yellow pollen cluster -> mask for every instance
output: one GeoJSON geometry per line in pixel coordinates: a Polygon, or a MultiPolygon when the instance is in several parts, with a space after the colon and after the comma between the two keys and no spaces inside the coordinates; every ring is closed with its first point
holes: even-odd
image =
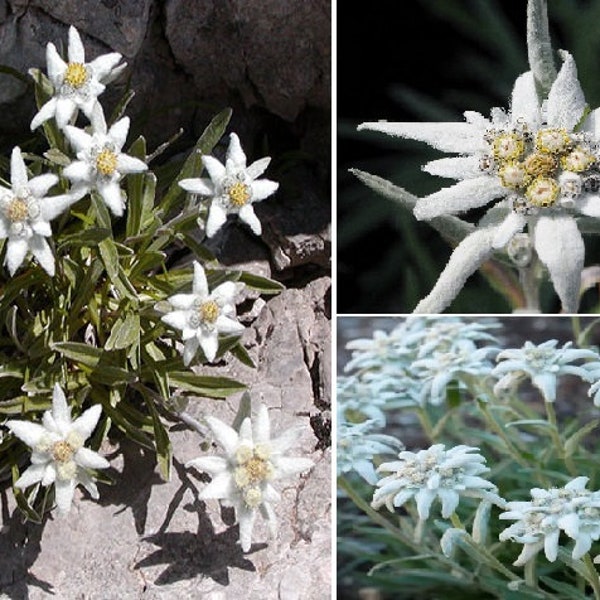
{"type": "Polygon", "coordinates": [[[535,144],[537,149],[541,152],[552,154],[557,154],[565,152],[571,146],[571,141],[567,132],[564,128],[548,128],[540,130],[537,134],[535,144]]]}
{"type": "Polygon", "coordinates": [[[20,198],[13,198],[8,204],[5,209],[6,216],[10,221],[14,223],[19,222],[24,220],[28,217],[29,213],[29,208],[27,202],[20,198]]]}
{"type": "Polygon", "coordinates": [[[269,463],[255,456],[245,463],[244,467],[250,483],[257,483],[266,479],[270,471],[269,463]]]}
{"type": "Polygon", "coordinates": [[[552,155],[538,152],[530,155],[525,159],[524,164],[525,170],[527,174],[534,178],[540,176],[546,176],[551,175],[556,171],[557,165],[557,161],[552,155]]]}
{"type": "Polygon", "coordinates": [[[54,460],[58,462],[63,463],[70,461],[72,457],[74,450],[68,442],[64,441],[60,441],[53,444],[51,452],[54,460]]]}
{"type": "Polygon", "coordinates": [[[107,148],[104,148],[96,157],[96,167],[99,172],[103,175],[108,176],[112,175],[115,171],[117,166],[117,156],[114,152],[107,148]]]}
{"type": "Polygon", "coordinates": [[[561,164],[563,169],[577,173],[583,172],[592,166],[595,161],[595,157],[589,152],[583,148],[578,146],[569,153],[561,157],[561,164]]]}
{"type": "Polygon", "coordinates": [[[199,311],[202,322],[212,324],[216,321],[219,315],[219,307],[217,303],[213,300],[209,300],[202,303],[200,307],[199,306],[199,311]]]}
{"type": "Polygon", "coordinates": [[[552,206],[557,200],[560,190],[559,186],[554,179],[543,177],[537,177],[534,181],[527,189],[525,193],[526,197],[533,206],[541,208],[552,206]]]}
{"type": "Polygon", "coordinates": [[[509,161],[500,168],[498,172],[502,185],[507,188],[512,189],[517,189],[524,186],[527,175],[523,164],[517,161],[509,161]]]}
{"type": "Polygon", "coordinates": [[[73,88],[77,89],[84,85],[88,78],[88,73],[86,68],[84,64],[80,63],[69,63],[65,72],[64,78],[64,82],[73,88]]]}
{"type": "Polygon", "coordinates": [[[250,187],[240,182],[236,182],[228,188],[227,192],[230,200],[233,205],[237,207],[242,207],[246,205],[251,196],[250,187]]]}
{"type": "Polygon", "coordinates": [[[492,149],[493,156],[498,160],[505,161],[518,159],[523,153],[525,149],[525,145],[523,139],[518,135],[514,133],[502,133],[493,140],[492,149]]]}

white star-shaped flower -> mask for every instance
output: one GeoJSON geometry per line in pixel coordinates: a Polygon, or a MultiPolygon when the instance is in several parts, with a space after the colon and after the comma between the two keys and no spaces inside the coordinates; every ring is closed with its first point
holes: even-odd
{"type": "Polygon", "coordinates": [[[449,518],[457,508],[461,496],[481,498],[504,508],[505,502],[493,492],[498,491],[495,485],[479,476],[490,471],[484,464],[486,458],[475,452],[479,448],[460,445],[446,450],[444,444],[435,444],[428,449],[415,452],[405,451],[398,453],[399,460],[381,464],[376,471],[392,473],[376,482],[378,488],[374,493],[372,503],[373,508],[377,509],[385,505],[391,513],[397,507],[402,507],[410,498],[415,498],[419,519],[424,520],[428,519],[433,501],[438,497],[442,504],[442,518],[449,518]]]}
{"type": "Polygon", "coordinates": [[[50,221],[67,209],[77,199],[70,194],[46,197],[47,191],[59,181],[55,174],[44,174],[28,179],[27,170],[19,147],[14,147],[11,156],[11,189],[0,186],[0,239],[7,239],[5,262],[12,277],[23,262],[29,250],[45,271],[52,277],[55,272],[55,258],[46,238],[52,235],[50,221]]]}
{"type": "Polygon", "coordinates": [[[215,438],[224,450],[224,456],[209,456],[197,458],[186,463],[186,467],[194,467],[211,475],[213,479],[199,494],[199,499],[219,499],[225,505],[234,507],[239,524],[241,546],[245,553],[251,548],[253,527],[258,511],[266,519],[272,536],[276,534],[277,520],[272,504],[280,500],[280,495],[272,485],[273,481],[289,477],[308,470],[314,465],[313,461],[307,458],[293,458],[284,456],[285,452],[293,445],[302,432],[303,427],[298,427],[284,431],[276,438],[271,438],[268,408],[261,404],[254,419],[246,418],[241,424],[239,433],[219,419],[210,416],[205,419],[215,438]]]}
{"type": "Polygon", "coordinates": [[[498,518],[516,521],[498,536],[501,541],[510,540],[523,544],[522,552],[513,564],[517,566],[523,566],[543,549],[547,559],[552,563],[557,559],[561,530],[576,542],[571,553],[573,559],[579,559],[590,550],[592,542],[600,538],[600,492],[585,490],[589,477],[577,477],[562,488],[552,488],[547,490],[538,488],[530,489],[532,501],[511,501],[506,504],[506,512],[500,514],[498,518]]]}
{"type": "Polygon", "coordinates": [[[71,409],[60,386],[55,384],[53,392],[52,409],[44,413],[41,424],[10,419],[6,424],[10,431],[32,449],[31,464],[15,483],[16,487],[24,489],[38,482],[43,486],[48,486],[54,483],[56,504],[60,513],[66,513],[70,510],[75,488],[79,484],[83,485],[95,500],[99,497],[97,487],[88,469],[102,469],[110,466],[106,459],[83,445],[96,427],[102,409],[98,404],[91,407],[75,420],[71,419],[71,409]]]}
{"type": "Polygon", "coordinates": [[[87,64],[85,60],[85,51],[79,34],[76,28],[71,26],[68,33],[68,62],[62,59],[53,43],[47,43],[46,57],[48,76],[54,88],[54,95],[40,109],[31,122],[31,130],[35,129],[50,118],[55,117],[58,126],[61,130],[68,124],[79,109],[89,118],[98,102],[97,98],[105,89],[105,84],[111,81],[126,67],[125,63],[119,65],[122,55],[115,52],[102,55],[87,64]]]}
{"type": "Polygon", "coordinates": [[[270,157],[265,157],[254,162],[250,166],[246,166],[246,156],[235,133],[231,133],[225,165],[212,156],[203,156],[202,160],[210,178],[194,178],[180,180],[179,185],[188,192],[212,198],[206,225],[206,236],[213,237],[225,222],[228,214],[238,214],[240,219],[247,223],[255,235],[260,235],[262,230],[261,224],[254,211],[252,204],[261,201],[274,193],[279,187],[278,183],[265,179],[257,179],[266,169],[271,161],[270,157]]]}
{"type": "Polygon", "coordinates": [[[502,220],[478,228],[458,245],[433,290],[416,308],[416,312],[440,312],[450,304],[468,277],[497,249],[505,247],[516,234],[527,228],[538,256],[547,269],[565,312],[577,312],[581,275],[584,262],[584,243],[574,217],[578,214],[600,218],[600,160],[598,150],[600,138],[600,108],[586,116],[587,107],[573,58],[569,53],[562,51],[563,65],[546,99],[541,104],[537,94],[533,73],[529,71],[517,78],[513,91],[510,111],[493,108],[490,120],[472,110],[465,112],[466,123],[363,123],[358,129],[369,129],[426,142],[437,149],[460,155],[432,161],[423,167],[430,174],[458,180],[456,184],[418,200],[414,211],[417,218],[429,220],[439,216],[459,213],[500,200],[499,206],[504,209],[502,220]]]}
{"type": "Polygon", "coordinates": [[[161,317],[162,321],[174,328],[182,331],[182,338],[184,342],[184,348],[183,357],[185,365],[189,365],[199,346],[210,363],[215,359],[219,344],[218,337],[219,333],[240,334],[245,327],[236,320],[236,310],[234,301],[237,289],[236,283],[227,281],[219,285],[209,293],[208,283],[204,269],[198,262],[194,262],[194,274],[191,294],[177,294],[167,299],[174,310],[161,317]]]}
{"type": "Polygon", "coordinates": [[[139,173],[147,170],[147,165],[141,160],[121,152],[129,131],[130,121],[128,117],[124,117],[112,125],[108,130],[102,110],[98,107],[92,114],[93,134],[89,134],[83,130],[69,125],[65,127],[65,135],[73,147],[78,159],[63,169],[63,175],[73,182],[73,193],[81,197],[91,190],[96,190],[115,216],[122,216],[124,209],[123,196],[119,182],[124,175],[132,173],[139,173]]]}

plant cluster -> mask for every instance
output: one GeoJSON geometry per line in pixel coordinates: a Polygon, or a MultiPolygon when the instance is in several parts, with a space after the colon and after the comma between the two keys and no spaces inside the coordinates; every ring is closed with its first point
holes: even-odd
{"type": "Polygon", "coordinates": [[[213,118],[185,161],[152,171],[150,167],[172,140],[150,154],[142,135],[127,145],[130,120],[124,114],[134,93],[128,92],[109,118],[98,98],[126,66],[118,53],[108,53],[88,62],[78,31],[70,27],[67,55],[64,59],[52,42],[47,45],[47,75],[31,68],[38,110],[31,123],[32,131],[42,131],[47,146],[42,156],[14,147],[10,161],[10,181],[0,180],[0,251],[5,267],[0,274],[0,478],[11,479],[17,504],[27,517],[40,523],[55,504],[61,514],[70,510],[75,487],[81,483],[94,499],[99,497],[95,479],[108,483],[111,479],[97,470],[110,466],[100,454],[104,441],[116,432],[155,452],[162,477],[169,479],[172,455],[167,422],[183,420],[202,433],[212,431],[228,457],[199,459],[195,463],[216,476],[209,488],[217,498],[233,498],[242,527],[243,547],[249,549],[253,519],[259,507],[273,523],[271,503],[278,497],[268,480],[308,469],[307,459],[285,459],[281,456],[296,436],[270,442],[267,408],[258,410],[256,441],[260,448],[244,462],[240,455],[252,451],[252,412],[247,395],[236,420],[241,442],[231,447],[237,432],[208,416],[208,429],[184,411],[190,397],[222,399],[247,387],[241,381],[209,374],[207,367],[229,353],[246,365],[254,366],[240,339],[245,328],[237,319],[236,306],[246,294],[277,294],[283,287],[276,281],[223,267],[204,242],[222,227],[230,214],[244,222],[259,236],[262,228],[252,206],[277,191],[278,183],[260,178],[271,162],[268,156],[248,165],[237,134],[231,132],[224,162],[211,155],[226,131],[232,111],[226,109],[213,118]],[[216,481],[246,464],[248,480],[232,479],[224,489],[216,481]],[[182,250],[190,261],[176,259],[182,250]],[[198,177],[204,168],[209,178],[198,177]]]}
{"type": "MultiPolygon", "coordinates": [[[[600,420],[594,403],[600,376],[600,350],[588,343],[598,324],[595,320],[582,332],[576,319],[575,340],[561,345],[555,338],[539,344],[526,341],[521,348],[505,347],[501,322],[488,318],[476,322],[454,317],[414,317],[402,320],[390,332],[375,332],[372,339],[352,340],[346,345],[353,353],[338,384],[338,583],[340,588],[361,586],[376,588],[393,599],[401,589],[404,597],[511,598],[600,598],[600,577],[595,563],[600,562],[600,471],[595,457],[600,448],[597,431],[600,420]]],[[[503,327],[518,326],[519,318],[503,327]]]]}

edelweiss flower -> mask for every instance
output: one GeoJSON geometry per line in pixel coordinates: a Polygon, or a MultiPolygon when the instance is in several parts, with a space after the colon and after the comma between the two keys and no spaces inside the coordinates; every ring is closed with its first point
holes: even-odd
{"type": "Polygon", "coordinates": [[[447,519],[453,514],[459,504],[460,496],[472,497],[487,500],[504,508],[504,501],[495,494],[496,486],[479,475],[490,471],[484,466],[485,458],[478,453],[472,454],[479,448],[460,445],[446,450],[444,444],[435,444],[428,449],[416,452],[404,451],[398,455],[400,460],[381,464],[376,471],[393,473],[376,482],[378,488],[374,493],[372,504],[373,508],[378,509],[384,504],[392,513],[395,507],[401,507],[414,496],[419,517],[423,521],[429,517],[431,505],[437,497],[442,504],[442,516],[447,519]]]}
{"type": "Polygon", "coordinates": [[[365,123],[358,127],[426,142],[440,150],[461,155],[432,161],[423,168],[434,175],[456,179],[458,183],[419,200],[415,209],[415,217],[425,219],[463,212],[499,199],[507,214],[500,223],[478,228],[459,244],[432,292],[416,307],[416,312],[441,312],[454,298],[466,280],[494,251],[507,245],[515,234],[527,227],[537,254],[546,267],[566,312],[577,311],[581,274],[584,263],[584,243],[574,218],[577,213],[600,218],[600,167],[598,149],[600,134],[600,109],[593,110],[580,125],[587,108],[572,55],[562,51],[563,64],[544,104],[539,101],[532,72],[525,73],[515,81],[510,112],[492,108],[491,120],[475,112],[465,112],[466,123],[365,123]]]}
{"type": "Polygon", "coordinates": [[[227,281],[216,287],[213,291],[209,292],[208,283],[204,269],[198,262],[194,262],[194,276],[191,294],[177,294],[167,299],[175,310],[162,316],[161,320],[176,329],[181,330],[184,343],[183,359],[186,366],[190,363],[200,346],[208,361],[212,362],[217,354],[219,333],[241,333],[245,327],[235,320],[236,312],[234,301],[237,285],[231,281],[227,281]]]}
{"type": "Polygon", "coordinates": [[[254,420],[247,418],[241,424],[239,433],[218,419],[210,416],[205,419],[215,438],[224,449],[224,456],[212,456],[202,457],[189,461],[185,467],[194,467],[211,475],[213,479],[199,494],[199,499],[219,499],[226,505],[234,507],[239,524],[242,549],[246,552],[251,548],[253,526],[258,510],[267,521],[271,535],[275,536],[277,523],[272,504],[278,501],[280,496],[270,482],[292,476],[307,470],[314,464],[310,459],[285,457],[284,454],[302,432],[302,427],[287,430],[278,437],[271,440],[269,416],[267,406],[261,405],[254,420]]]}
{"type": "Polygon", "coordinates": [[[48,43],[46,53],[48,76],[54,87],[54,96],[44,104],[32,120],[31,125],[32,130],[51,118],[55,117],[58,127],[62,129],[68,124],[79,108],[89,118],[98,102],[97,97],[104,91],[105,85],[117,76],[126,65],[118,65],[122,57],[120,53],[112,53],[101,55],[89,63],[85,63],[85,52],[81,39],[77,30],[71,25],[68,35],[68,63],[62,59],[53,43],[48,43]]]}
{"type": "Polygon", "coordinates": [[[501,351],[497,356],[498,364],[492,371],[492,375],[503,375],[494,386],[494,392],[499,395],[505,390],[517,386],[520,381],[525,378],[530,378],[533,385],[539,389],[546,402],[553,402],[556,398],[556,390],[557,380],[560,375],[571,374],[579,377],[585,381],[594,381],[594,371],[598,371],[600,367],[598,354],[592,350],[571,348],[572,343],[568,342],[561,348],[557,348],[558,340],[550,340],[538,345],[526,341],[522,349],[509,349],[501,351]],[[591,358],[593,362],[589,362],[579,365],[569,364],[574,361],[591,358]]]}
{"type": "Polygon", "coordinates": [[[11,156],[11,190],[0,186],[0,239],[7,238],[5,262],[12,276],[23,262],[29,250],[44,269],[51,277],[55,272],[55,260],[52,251],[45,238],[53,235],[49,222],[69,207],[77,199],[70,195],[45,196],[49,189],[59,181],[55,174],[45,174],[28,179],[27,170],[19,147],[14,147],[11,156]]]}
{"type": "Polygon", "coordinates": [[[389,435],[374,433],[373,429],[379,425],[375,421],[369,420],[358,423],[352,423],[347,421],[342,410],[338,410],[337,441],[337,453],[336,460],[338,476],[355,470],[363,479],[372,485],[376,484],[377,478],[373,462],[374,456],[385,454],[395,454],[404,447],[400,441],[389,435]]]}
{"type": "Polygon", "coordinates": [[[279,187],[278,183],[265,179],[257,179],[267,168],[271,159],[267,157],[258,160],[246,167],[246,156],[241,147],[239,139],[235,133],[231,133],[225,165],[212,156],[203,156],[202,160],[210,178],[194,178],[181,180],[179,184],[183,189],[191,193],[212,198],[206,225],[206,233],[208,237],[213,237],[225,222],[228,214],[238,214],[241,220],[247,223],[256,235],[260,235],[262,230],[261,225],[252,207],[252,203],[261,201],[274,193],[279,187]]]}
{"type": "Polygon", "coordinates": [[[119,216],[123,215],[124,203],[119,182],[125,174],[144,172],[148,166],[141,160],[120,152],[126,140],[130,124],[129,118],[125,117],[116,122],[108,129],[101,107],[92,114],[92,124],[95,132],[91,135],[80,129],[69,125],[65,127],[65,134],[75,151],[78,158],[63,170],[63,175],[74,183],[73,193],[81,197],[91,190],[97,190],[114,215],[119,216]]]}
{"type": "Polygon", "coordinates": [[[500,519],[516,521],[501,533],[499,537],[500,541],[509,540],[524,544],[522,552],[513,564],[518,567],[524,565],[530,560],[543,548],[547,559],[552,563],[557,559],[560,534],[561,530],[576,541],[572,553],[573,559],[579,559],[590,550],[592,542],[600,538],[600,491],[593,492],[585,489],[589,477],[577,477],[562,488],[552,488],[548,490],[536,488],[531,490],[532,501],[511,501],[506,504],[507,511],[499,515],[500,519]]]}
{"type": "Polygon", "coordinates": [[[44,413],[41,424],[25,421],[9,420],[6,424],[10,431],[32,448],[31,465],[15,483],[16,487],[24,489],[38,482],[43,486],[55,485],[55,498],[59,513],[67,513],[70,509],[75,488],[79,484],[83,485],[94,500],[99,497],[97,487],[88,469],[102,469],[110,466],[107,460],[95,452],[82,446],[95,428],[101,413],[101,405],[94,405],[73,421],[71,417],[71,409],[67,404],[65,396],[59,385],[54,384],[52,409],[44,413]]]}

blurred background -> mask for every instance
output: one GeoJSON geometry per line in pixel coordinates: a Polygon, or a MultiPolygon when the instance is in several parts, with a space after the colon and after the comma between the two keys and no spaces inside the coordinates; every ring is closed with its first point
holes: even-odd
{"type": "MultiPolygon", "coordinates": [[[[357,3],[342,3],[338,10],[337,42],[338,46],[338,197],[337,201],[338,231],[338,313],[408,313],[432,289],[452,250],[432,228],[369,189],[347,171],[355,167],[387,179],[420,197],[453,183],[421,172],[421,165],[430,160],[446,156],[423,143],[395,139],[383,134],[356,131],[356,126],[363,121],[462,121],[464,110],[476,110],[488,117],[492,106],[507,107],[515,78],[528,69],[526,47],[526,0],[455,0],[448,2],[417,0],[406,2],[379,0],[375,11],[357,3]]],[[[586,98],[591,107],[600,105],[600,38],[597,27],[600,17],[600,0],[558,0],[549,2],[549,20],[554,49],[565,48],[574,55],[586,98]]],[[[510,306],[478,272],[473,276],[447,311],[464,313],[511,312],[510,306]]],[[[561,309],[550,283],[542,289],[542,311],[557,312],[561,309]]],[[[600,243],[586,238],[586,266],[599,263],[600,243]]],[[[597,312],[598,292],[589,290],[582,300],[582,311],[597,312]]]]}

